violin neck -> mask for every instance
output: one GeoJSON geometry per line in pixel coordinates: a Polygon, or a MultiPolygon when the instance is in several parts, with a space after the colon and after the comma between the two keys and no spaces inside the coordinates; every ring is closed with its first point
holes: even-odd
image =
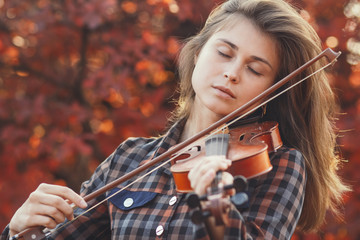
{"type": "MultiPolygon", "coordinates": [[[[222,133],[220,134],[213,135],[207,138],[205,142],[205,150],[206,156],[226,156],[227,154],[229,143],[229,139],[230,135],[222,133]]],[[[210,188],[213,193],[219,191],[218,186],[222,179],[222,171],[218,171],[214,179],[210,188]]]]}

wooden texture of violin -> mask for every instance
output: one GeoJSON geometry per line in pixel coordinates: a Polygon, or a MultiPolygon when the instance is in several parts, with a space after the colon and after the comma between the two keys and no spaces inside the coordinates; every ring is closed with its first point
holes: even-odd
{"type": "MultiPolygon", "coordinates": [[[[268,153],[276,150],[282,146],[282,143],[278,127],[278,123],[274,122],[264,122],[260,123],[250,124],[235,128],[229,131],[230,136],[228,150],[226,157],[232,161],[232,164],[228,170],[233,176],[241,175],[247,178],[252,178],[268,172],[272,169],[268,153]]],[[[188,151],[180,155],[173,160],[171,169],[178,192],[189,192],[193,191],[188,178],[188,172],[193,168],[197,161],[201,161],[201,158],[205,157],[204,145],[203,141],[198,141],[191,145],[188,151]]]]}

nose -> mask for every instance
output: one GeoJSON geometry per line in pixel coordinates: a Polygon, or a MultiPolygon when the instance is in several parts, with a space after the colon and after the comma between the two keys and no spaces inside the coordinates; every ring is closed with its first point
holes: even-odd
{"type": "Polygon", "coordinates": [[[243,63],[241,58],[237,59],[235,59],[227,64],[223,70],[224,70],[223,76],[224,76],[227,81],[231,81],[232,83],[236,84],[240,82],[240,74],[242,70],[243,63]]]}
{"type": "Polygon", "coordinates": [[[234,83],[238,83],[239,82],[239,78],[237,74],[234,74],[229,71],[225,71],[227,72],[223,72],[225,73],[223,74],[225,79],[234,83]]]}

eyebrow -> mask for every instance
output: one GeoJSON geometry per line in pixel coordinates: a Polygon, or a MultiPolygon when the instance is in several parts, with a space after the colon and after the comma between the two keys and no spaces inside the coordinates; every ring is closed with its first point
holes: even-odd
{"type": "MultiPolygon", "coordinates": [[[[260,57],[252,55],[251,58],[257,61],[263,62],[264,63],[270,67],[272,69],[273,69],[272,65],[266,60],[260,57]]],[[[219,40],[225,43],[231,47],[232,49],[237,51],[239,49],[238,46],[237,46],[233,43],[225,39],[221,38],[219,40]]]]}

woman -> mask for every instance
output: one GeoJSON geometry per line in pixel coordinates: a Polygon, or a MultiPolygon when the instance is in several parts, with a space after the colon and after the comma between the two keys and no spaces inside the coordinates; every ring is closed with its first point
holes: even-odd
{"type": "MultiPolygon", "coordinates": [[[[93,210],[87,212],[72,223],[58,228],[49,238],[83,239],[124,238],[159,238],[178,239],[199,238],[238,239],[242,238],[289,239],[296,228],[306,231],[315,230],[322,224],[327,208],[337,213],[336,207],[341,203],[341,194],[349,189],[341,181],[336,172],[339,162],[335,151],[334,114],[335,105],[334,96],[324,73],[322,72],[267,104],[266,113],[259,121],[273,120],[278,121],[284,146],[270,156],[273,169],[268,173],[249,180],[249,206],[241,212],[233,205],[228,214],[229,224],[224,227],[215,227],[211,220],[207,220],[208,227],[193,224],[190,219],[190,210],[185,201],[186,195],[176,192],[173,178],[167,164],[93,210]]],[[[180,97],[171,121],[173,125],[164,136],[157,138],[132,138],[125,141],[99,166],[90,180],[83,184],[80,196],[64,187],[43,184],[33,193],[16,213],[2,235],[4,239],[32,226],[43,226],[53,228],[66,219],[73,219],[73,211],[65,198],[79,207],[74,214],[79,215],[87,205],[81,198],[141,165],[149,159],[159,155],[171,147],[195,134],[239,107],[318,54],[321,50],[319,38],[313,29],[290,5],[280,0],[229,0],[216,8],[211,14],[201,32],[189,40],[181,51],[179,62],[180,84],[180,97]]],[[[232,163],[225,158],[211,156],[203,159],[188,173],[192,188],[198,195],[204,194],[218,170],[226,170],[232,163]]],[[[318,62],[296,78],[307,76],[323,64],[318,62]]],[[[107,197],[101,196],[88,203],[91,207],[107,197]]],[[[223,183],[232,183],[232,176],[224,174],[223,183]]]]}

